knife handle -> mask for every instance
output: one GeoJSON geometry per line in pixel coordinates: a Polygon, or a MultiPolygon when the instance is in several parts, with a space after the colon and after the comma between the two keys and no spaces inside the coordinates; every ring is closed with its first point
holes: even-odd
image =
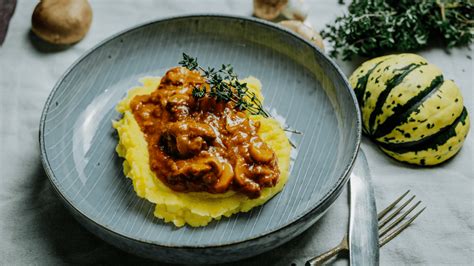
{"type": "Polygon", "coordinates": [[[348,243],[347,236],[345,236],[339,245],[318,256],[313,258],[309,260],[305,263],[305,266],[317,266],[321,265],[325,262],[337,255],[341,252],[344,251],[348,252],[348,243]]]}

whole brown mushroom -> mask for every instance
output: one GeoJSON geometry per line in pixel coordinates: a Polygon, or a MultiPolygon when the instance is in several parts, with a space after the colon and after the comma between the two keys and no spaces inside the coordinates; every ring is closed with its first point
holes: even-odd
{"type": "Polygon", "coordinates": [[[32,17],[32,31],[40,38],[52,44],[67,45],[75,43],[79,41],[85,36],[89,29],[92,21],[92,10],[88,0],[41,0],[35,8],[32,17]]]}

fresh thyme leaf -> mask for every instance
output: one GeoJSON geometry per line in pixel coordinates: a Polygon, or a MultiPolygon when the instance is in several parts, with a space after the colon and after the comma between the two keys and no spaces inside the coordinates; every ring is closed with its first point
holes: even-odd
{"type": "MultiPolygon", "coordinates": [[[[215,97],[217,101],[233,102],[235,104],[235,108],[241,111],[245,110],[254,115],[261,115],[265,117],[270,117],[270,115],[263,107],[262,103],[254,93],[249,91],[246,83],[240,83],[237,74],[235,74],[233,68],[230,64],[226,65],[223,64],[217,72],[213,67],[205,69],[198,65],[197,59],[183,53],[183,58],[179,63],[180,65],[189,69],[199,71],[202,77],[204,77],[209,85],[209,91],[207,94],[206,87],[195,86],[192,91],[192,95],[197,99],[203,98],[206,94],[210,97],[215,97]]],[[[285,126],[283,130],[289,132],[299,134],[303,133],[285,126]]],[[[288,141],[293,148],[297,146],[289,139],[288,141]]]]}
{"type": "Polygon", "coordinates": [[[193,88],[192,93],[193,97],[198,98],[198,99],[203,97],[205,96],[205,92],[206,92],[205,88],[202,88],[202,89],[196,86],[196,87],[193,88]]]}
{"type": "Polygon", "coordinates": [[[193,58],[184,53],[183,54],[183,58],[179,63],[180,65],[189,69],[190,70],[196,70],[198,66],[197,59],[198,58],[193,58]]]}
{"type": "Polygon", "coordinates": [[[197,59],[183,53],[183,58],[179,63],[180,65],[189,69],[199,71],[202,77],[204,77],[209,85],[209,92],[207,92],[205,87],[194,87],[192,91],[192,96],[198,99],[207,95],[216,98],[217,101],[222,101],[227,102],[231,101],[235,103],[235,107],[241,111],[246,110],[255,115],[261,115],[265,117],[270,117],[269,113],[265,111],[260,101],[253,92],[249,92],[248,88],[246,83],[239,83],[237,74],[234,73],[233,67],[229,64],[223,64],[220,69],[216,71],[214,68],[209,68],[205,69],[198,65],[197,59]]]}
{"type": "Polygon", "coordinates": [[[236,108],[239,110],[243,111],[247,109],[247,103],[244,101],[238,101],[236,104],[236,108]]]}
{"type": "Polygon", "coordinates": [[[411,51],[425,47],[430,43],[440,40],[447,48],[472,44],[474,33],[474,4],[469,0],[422,0],[418,1],[408,0],[355,0],[348,6],[349,13],[337,18],[332,25],[327,25],[325,30],[320,34],[333,45],[333,49],[329,54],[334,57],[342,57],[345,61],[356,55],[371,57],[394,51],[411,51]]]}

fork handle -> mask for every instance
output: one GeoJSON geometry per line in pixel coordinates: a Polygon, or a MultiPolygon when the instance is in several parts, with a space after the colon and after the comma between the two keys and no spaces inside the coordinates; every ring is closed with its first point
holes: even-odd
{"type": "Polygon", "coordinates": [[[317,266],[321,265],[325,262],[337,255],[342,251],[344,250],[344,245],[343,247],[342,243],[337,246],[320,255],[309,260],[305,263],[305,266],[317,266]]]}

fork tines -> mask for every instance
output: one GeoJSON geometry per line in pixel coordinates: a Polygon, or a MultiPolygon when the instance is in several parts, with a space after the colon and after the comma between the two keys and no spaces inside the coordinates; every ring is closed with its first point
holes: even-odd
{"type": "Polygon", "coordinates": [[[411,213],[420,205],[421,201],[419,201],[414,204],[406,211],[402,212],[414,199],[415,195],[412,196],[406,200],[397,208],[396,208],[403,199],[409,194],[410,190],[408,190],[391,204],[383,210],[378,214],[379,238],[379,245],[382,246],[391,240],[395,237],[406,228],[424,211],[426,207],[422,208],[409,218],[406,217],[411,213]]]}

